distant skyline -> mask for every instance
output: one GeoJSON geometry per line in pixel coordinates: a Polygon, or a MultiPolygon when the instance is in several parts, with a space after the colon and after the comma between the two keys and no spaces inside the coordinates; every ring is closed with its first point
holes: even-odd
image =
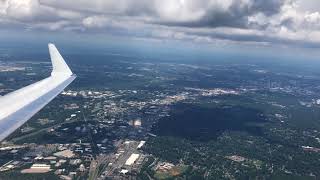
{"type": "Polygon", "coordinates": [[[61,1],[49,0],[0,0],[0,39],[7,39],[27,36],[36,37],[39,33],[43,39],[57,38],[74,40],[86,38],[90,41],[101,41],[101,37],[110,38],[130,39],[136,41],[142,41],[166,43],[175,42],[186,42],[192,46],[192,44],[202,44],[223,49],[225,47],[239,51],[243,49],[249,51],[253,48],[272,50],[279,47],[287,49],[290,55],[290,49],[305,49],[309,55],[309,51],[317,51],[320,47],[320,0],[314,0],[89,0],[65,0],[61,1]]]}

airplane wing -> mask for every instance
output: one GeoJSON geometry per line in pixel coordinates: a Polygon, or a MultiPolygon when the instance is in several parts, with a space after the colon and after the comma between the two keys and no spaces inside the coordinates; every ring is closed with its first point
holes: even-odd
{"type": "Polygon", "coordinates": [[[72,72],[56,48],[54,44],[49,44],[48,46],[53,68],[51,76],[47,78],[35,83],[0,97],[0,142],[3,140],[21,126],[65,89],[76,77],[72,72]]]}

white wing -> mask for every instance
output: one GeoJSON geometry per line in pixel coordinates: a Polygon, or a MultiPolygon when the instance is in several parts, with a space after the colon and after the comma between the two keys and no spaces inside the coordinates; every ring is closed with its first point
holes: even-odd
{"type": "Polygon", "coordinates": [[[0,141],[4,140],[5,138],[21,126],[34,115],[39,111],[66,88],[76,77],[72,72],[56,48],[52,43],[48,45],[52,63],[53,69],[50,77],[47,78],[3,96],[0,97],[0,141]]]}

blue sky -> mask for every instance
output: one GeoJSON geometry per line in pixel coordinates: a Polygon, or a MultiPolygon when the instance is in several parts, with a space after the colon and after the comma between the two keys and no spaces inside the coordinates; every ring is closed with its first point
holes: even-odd
{"type": "Polygon", "coordinates": [[[60,43],[73,44],[94,47],[109,45],[130,46],[143,49],[153,48],[164,49],[181,49],[206,50],[213,52],[252,54],[288,56],[306,58],[315,58],[319,55],[320,43],[320,0],[314,0],[179,0],[80,0],[65,0],[61,1],[51,0],[0,0],[0,34],[1,42],[14,43],[36,43],[41,44],[50,41],[60,43]]]}

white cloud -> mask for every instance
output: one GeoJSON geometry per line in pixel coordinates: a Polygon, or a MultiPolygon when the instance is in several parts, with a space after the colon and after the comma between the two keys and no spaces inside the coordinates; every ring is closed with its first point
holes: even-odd
{"type": "Polygon", "coordinates": [[[111,21],[107,18],[103,16],[92,16],[84,18],[82,22],[85,27],[90,28],[101,28],[106,26],[108,22],[109,22],[111,21]]]}
{"type": "Polygon", "coordinates": [[[194,41],[201,41],[209,43],[217,42],[215,41],[253,43],[261,44],[284,43],[297,44],[301,45],[310,43],[320,47],[320,2],[316,0],[196,0],[93,0],[89,1],[85,0],[65,0],[61,1],[51,0],[0,0],[0,24],[1,28],[7,28],[11,27],[25,29],[40,29],[54,31],[64,30],[68,31],[97,32],[105,33],[126,35],[138,38],[148,38],[171,39],[194,41]]]}

